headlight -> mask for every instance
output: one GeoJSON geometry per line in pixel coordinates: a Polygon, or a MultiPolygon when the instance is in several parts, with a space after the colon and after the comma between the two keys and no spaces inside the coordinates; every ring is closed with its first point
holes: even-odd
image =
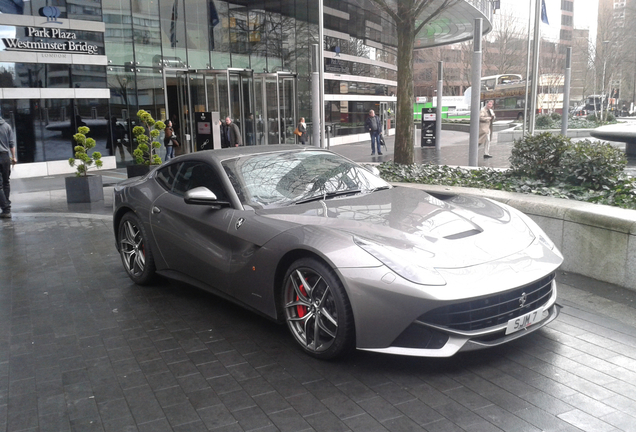
{"type": "Polygon", "coordinates": [[[536,240],[537,240],[543,245],[553,251],[556,247],[555,245],[545,233],[536,223],[536,222],[526,215],[520,212],[520,217],[534,235],[536,240]]]}
{"type": "Polygon", "coordinates": [[[354,242],[360,247],[373,256],[400,276],[414,283],[423,285],[440,286],[446,285],[446,282],[440,274],[434,269],[425,267],[415,261],[418,258],[428,258],[423,255],[430,253],[422,250],[418,251],[417,250],[407,251],[393,247],[378,244],[358,237],[354,237],[354,242]]]}
{"type": "Polygon", "coordinates": [[[534,237],[534,241],[538,241],[540,243],[544,246],[554,251],[556,249],[556,245],[552,242],[542,229],[538,225],[538,224],[527,215],[521,211],[509,205],[501,203],[496,203],[501,207],[508,210],[513,218],[512,222],[514,222],[514,216],[524,223],[534,237]]]}

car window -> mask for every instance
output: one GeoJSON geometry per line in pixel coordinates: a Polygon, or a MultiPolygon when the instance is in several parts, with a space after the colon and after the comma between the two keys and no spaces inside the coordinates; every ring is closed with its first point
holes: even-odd
{"type": "Polygon", "coordinates": [[[179,171],[173,189],[173,193],[182,196],[189,190],[199,187],[205,187],[211,191],[216,195],[218,200],[227,201],[228,199],[219,176],[212,167],[204,163],[196,162],[186,162],[179,171]]]}
{"type": "Polygon", "coordinates": [[[391,187],[386,182],[353,162],[333,153],[320,151],[302,151],[304,152],[270,153],[253,155],[224,161],[223,166],[242,203],[255,207],[284,206],[313,197],[349,191],[369,192],[379,188],[391,187]]]}
{"type": "Polygon", "coordinates": [[[167,190],[167,191],[171,191],[176,176],[179,168],[182,164],[172,164],[165,167],[159,168],[155,177],[160,186],[167,190]]]}

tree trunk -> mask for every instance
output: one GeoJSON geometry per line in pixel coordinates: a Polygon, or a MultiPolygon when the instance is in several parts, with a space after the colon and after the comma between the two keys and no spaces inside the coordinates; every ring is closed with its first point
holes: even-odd
{"type": "MultiPolygon", "coordinates": [[[[396,132],[394,156],[394,162],[400,164],[413,164],[414,160],[414,122],[413,117],[414,95],[413,72],[413,55],[415,35],[415,18],[404,20],[397,25],[398,46],[397,55],[398,76],[397,93],[396,128],[396,132]]],[[[409,16],[400,10],[400,6],[401,2],[398,2],[398,14],[401,16],[409,16]]]]}

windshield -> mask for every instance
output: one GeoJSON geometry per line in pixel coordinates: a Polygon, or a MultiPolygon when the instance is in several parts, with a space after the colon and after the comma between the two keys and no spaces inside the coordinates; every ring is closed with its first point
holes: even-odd
{"type": "Polygon", "coordinates": [[[347,196],[345,192],[358,193],[367,193],[377,189],[391,187],[388,183],[351,161],[331,152],[317,151],[280,152],[260,154],[223,161],[223,166],[243,204],[258,207],[283,206],[307,201],[313,198],[334,198],[338,196],[347,196]]]}

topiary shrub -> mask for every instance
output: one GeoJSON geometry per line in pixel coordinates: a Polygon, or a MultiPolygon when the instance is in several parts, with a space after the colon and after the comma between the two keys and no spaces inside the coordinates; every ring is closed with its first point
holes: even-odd
{"type": "Polygon", "coordinates": [[[550,115],[540,115],[536,117],[535,123],[536,127],[541,128],[551,128],[553,125],[553,120],[550,115]]]}
{"type": "Polygon", "coordinates": [[[560,164],[561,158],[570,143],[570,139],[560,135],[553,135],[546,132],[537,135],[525,137],[519,140],[515,140],[513,146],[509,160],[511,165],[511,169],[516,175],[539,179],[550,183],[557,179],[561,171],[560,164]]]}
{"type": "Polygon", "coordinates": [[[595,190],[599,190],[605,186],[609,187],[614,185],[615,181],[620,177],[627,163],[626,157],[623,151],[606,142],[593,142],[587,139],[570,144],[560,157],[561,172],[558,176],[559,180],[575,185],[583,185],[595,190]]]}
{"type": "Polygon", "coordinates": [[[558,112],[554,112],[550,114],[551,119],[555,121],[560,121],[562,117],[561,114],[557,113],[558,112]]]}
{"type": "Polygon", "coordinates": [[[133,151],[133,155],[137,164],[154,165],[158,165],[162,163],[160,156],[156,153],[161,146],[160,142],[156,140],[160,134],[165,128],[165,124],[161,121],[155,121],[149,113],[144,110],[139,110],[137,115],[140,121],[144,126],[134,126],[132,133],[137,142],[137,148],[133,151]]]}
{"type": "Polygon", "coordinates": [[[101,159],[101,153],[94,150],[90,156],[87,152],[96,146],[96,142],[93,138],[89,138],[86,136],[91,130],[85,126],[80,126],[77,133],[73,137],[77,144],[74,148],[74,157],[69,159],[69,165],[76,168],[76,177],[87,176],[88,171],[94,163],[96,168],[100,168],[104,165],[101,159]]]}
{"type": "Polygon", "coordinates": [[[616,120],[616,118],[614,114],[609,112],[606,114],[605,121],[610,122],[615,122],[616,120]]]}
{"type": "Polygon", "coordinates": [[[598,122],[599,119],[597,117],[595,113],[592,113],[587,115],[586,120],[592,122],[598,122]]]}

